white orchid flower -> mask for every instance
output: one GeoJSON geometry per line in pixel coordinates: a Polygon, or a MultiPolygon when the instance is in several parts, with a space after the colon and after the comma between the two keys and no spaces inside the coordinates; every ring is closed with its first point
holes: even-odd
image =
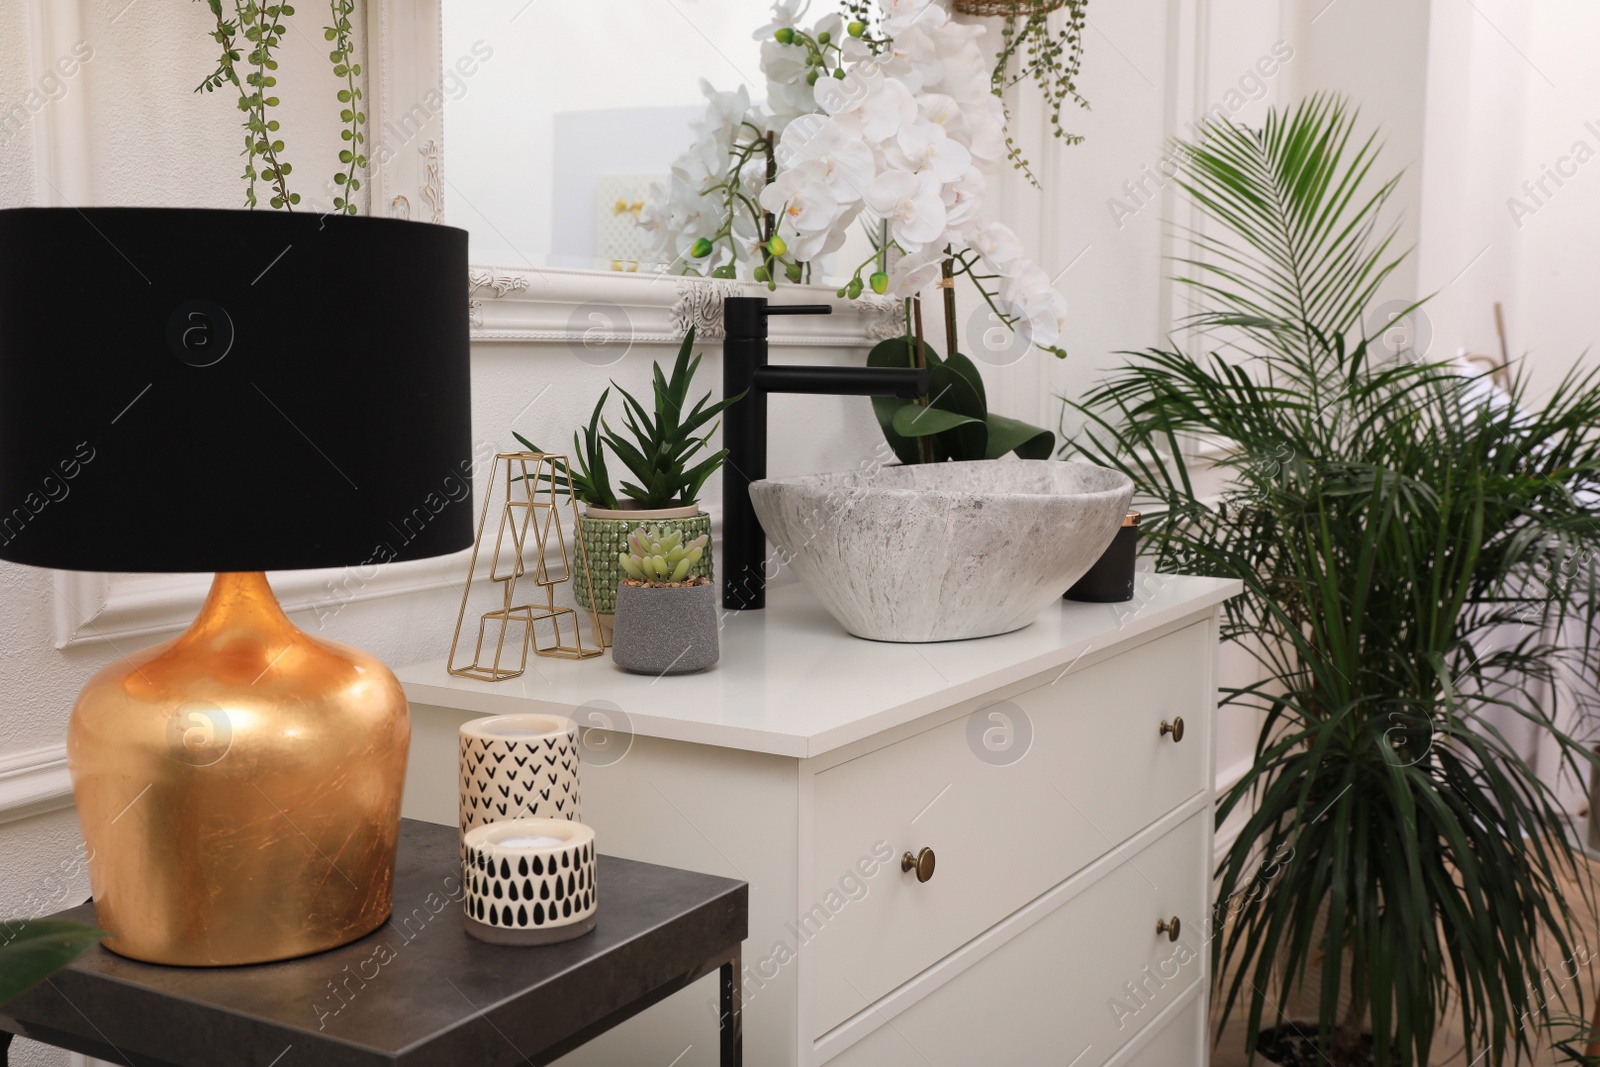
{"type": "Polygon", "coordinates": [[[718,91],[703,77],[699,83],[702,94],[706,97],[708,104],[705,116],[698,125],[708,133],[731,139],[750,110],[750,101],[748,88],[741,84],[737,89],[730,91],[718,91]]]}
{"type": "Polygon", "coordinates": [[[819,79],[814,90],[815,103],[827,114],[838,118],[850,115],[859,116],[862,136],[875,143],[884,142],[895,134],[903,124],[915,120],[917,112],[915,99],[905,86],[892,78],[887,78],[875,64],[866,63],[849,72],[843,80],[831,78],[819,79]]]}
{"type": "Polygon", "coordinates": [[[810,0],[777,0],[772,6],[772,19],[755,30],[751,37],[756,40],[764,40],[771,39],[777,30],[784,27],[794,28],[804,15],[809,6],[810,0]]]}
{"type": "Polygon", "coordinates": [[[774,182],[762,189],[759,202],[765,210],[778,216],[778,232],[785,235],[794,259],[805,262],[822,250],[841,213],[841,207],[827,182],[827,164],[814,158],[783,170],[774,182]]]}
{"type": "Polygon", "coordinates": [[[900,82],[890,79],[883,79],[869,93],[859,109],[862,123],[862,133],[870,142],[881,143],[894,136],[902,126],[915,120],[917,113],[915,99],[909,90],[900,82]]]}
{"type": "Polygon", "coordinates": [[[915,295],[933,283],[942,273],[941,264],[944,257],[941,245],[929,245],[916,252],[891,258],[886,294],[896,298],[905,298],[915,295]]]}
{"type": "Polygon", "coordinates": [[[826,165],[826,181],[835,198],[842,204],[861,201],[876,171],[876,161],[872,149],[863,142],[853,124],[820,115],[807,115],[797,119],[785,130],[780,142],[778,158],[783,166],[794,166],[807,161],[819,161],[826,165]]]}
{"type": "Polygon", "coordinates": [[[964,120],[969,134],[965,142],[974,159],[982,169],[991,172],[1001,169],[1008,158],[1005,137],[1005,118],[1003,106],[1000,100],[992,95],[987,95],[983,99],[963,105],[964,120]]]}
{"type": "Polygon", "coordinates": [[[990,222],[974,229],[966,236],[969,247],[978,252],[995,273],[1005,276],[1014,275],[1026,262],[1024,248],[1019,238],[1008,226],[997,222],[990,222]]]}
{"type": "Polygon", "coordinates": [[[1036,265],[1028,264],[1014,278],[1010,279],[1001,294],[1002,309],[1015,318],[1014,328],[1019,336],[1029,344],[1052,347],[1059,343],[1061,330],[1069,311],[1065,298],[1054,288],[1048,275],[1036,265]]]}
{"type": "Polygon", "coordinates": [[[866,199],[869,206],[889,223],[891,236],[908,252],[918,249],[937,238],[945,230],[946,212],[940,193],[940,183],[935,175],[927,172],[916,174],[903,170],[889,170],[877,176],[869,186],[866,199]]]}
{"type": "Polygon", "coordinates": [[[974,167],[969,167],[966,172],[953,182],[946,183],[940,193],[946,207],[948,228],[959,231],[977,221],[978,212],[981,208],[986,185],[986,181],[981,172],[974,167]]]}
{"type": "Polygon", "coordinates": [[[889,55],[880,62],[886,75],[901,82],[914,93],[920,93],[938,85],[944,76],[943,63],[936,43],[931,36],[920,28],[912,28],[894,38],[889,55]]]}
{"type": "Polygon", "coordinates": [[[920,118],[943,128],[948,135],[965,145],[968,141],[967,127],[963,108],[955,99],[947,94],[925,92],[917,95],[916,99],[920,118]]]}
{"type": "Polygon", "coordinates": [[[891,161],[901,169],[917,172],[930,171],[943,183],[955,181],[971,168],[971,156],[967,149],[958,142],[950,138],[942,126],[924,121],[918,121],[901,127],[892,146],[887,153],[891,161]]]}
{"type": "Polygon", "coordinates": [[[882,26],[890,37],[898,38],[914,27],[927,31],[938,29],[950,21],[948,13],[941,5],[933,0],[880,0],[880,7],[883,14],[882,26]]]}

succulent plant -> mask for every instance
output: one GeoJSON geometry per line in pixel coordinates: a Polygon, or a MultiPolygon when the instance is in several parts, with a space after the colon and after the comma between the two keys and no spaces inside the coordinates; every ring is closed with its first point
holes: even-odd
{"type": "Polygon", "coordinates": [[[706,550],[709,538],[705,534],[684,543],[682,531],[673,528],[640,526],[629,534],[627,541],[631,552],[619,553],[619,560],[629,578],[658,585],[685,581],[706,550]]]}

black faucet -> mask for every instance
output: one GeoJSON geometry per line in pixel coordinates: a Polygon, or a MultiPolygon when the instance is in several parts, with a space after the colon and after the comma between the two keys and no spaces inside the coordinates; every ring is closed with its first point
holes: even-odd
{"type": "Polygon", "coordinates": [[[746,393],[742,400],[726,409],[723,419],[723,444],[729,450],[723,473],[723,603],[725,608],[756,609],[765,608],[765,537],[749,497],[749,484],[767,477],[767,397],[770,392],[840,395],[895,396],[911,400],[928,393],[927,369],[903,368],[842,368],[796,365],[768,366],[768,315],[831,314],[829,305],[769,306],[765,297],[731,297],[724,300],[724,397],[746,393]]]}

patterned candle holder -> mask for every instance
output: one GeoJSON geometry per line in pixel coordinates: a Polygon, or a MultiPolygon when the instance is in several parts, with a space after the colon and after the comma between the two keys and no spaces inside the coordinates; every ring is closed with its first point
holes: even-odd
{"type": "Polygon", "coordinates": [[[460,726],[459,818],[462,835],[480,826],[509,819],[530,818],[581,819],[578,731],[574,721],[553,715],[526,714],[487,717],[470,720],[460,726]]]}
{"type": "Polygon", "coordinates": [[[511,819],[477,827],[464,837],[464,923],[467,934],[488,943],[525,946],[550,944],[574,939],[592,930],[596,924],[595,837],[593,830],[582,823],[560,819],[511,819]]]}

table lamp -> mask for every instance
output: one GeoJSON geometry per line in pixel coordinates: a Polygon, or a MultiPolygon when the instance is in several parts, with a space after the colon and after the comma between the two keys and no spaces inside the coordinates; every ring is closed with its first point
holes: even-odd
{"type": "Polygon", "coordinates": [[[388,919],[409,735],[407,705],[397,680],[378,659],[299,630],[280,609],[263,571],[372,565],[451,553],[472,544],[466,233],[457,229],[388,219],[199,209],[29,208],[0,211],[0,559],[39,567],[120,572],[217,572],[197,619],[181,636],[127,656],[93,676],[79,695],[68,726],[68,759],[99,925],[112,934],[105,947],[138,960],[184,965],[246,964],[306,955],[360,938],[388,919]]]}

